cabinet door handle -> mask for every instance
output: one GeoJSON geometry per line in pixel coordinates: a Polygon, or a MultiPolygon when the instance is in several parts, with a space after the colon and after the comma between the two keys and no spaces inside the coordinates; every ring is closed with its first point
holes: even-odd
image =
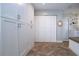
{"type": "Polygon", "coordinates": [[[18,13],[17,18],[18,20],[22,18],[21,17],[18,13]]]}
{"type": "Polygon", "coordinates": [[[18,28],[21,28],[21,23],[19,23],[18,26],[18,28]]]}

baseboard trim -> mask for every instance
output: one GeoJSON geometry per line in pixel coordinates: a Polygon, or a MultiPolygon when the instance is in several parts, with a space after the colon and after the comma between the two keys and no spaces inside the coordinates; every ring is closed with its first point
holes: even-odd
{"type": "Polygon", "coordinates": [[[34,46],[34,42],[33,41],[32,45],[28,50],[28,52],[26,49],[22,55],[23,56],[27,56],[27,55],[31,50],[34,46]]]}
{"type": "Polygon", "coordinates": [[[61,43],[64,41],[55,41],[61,43]]]}

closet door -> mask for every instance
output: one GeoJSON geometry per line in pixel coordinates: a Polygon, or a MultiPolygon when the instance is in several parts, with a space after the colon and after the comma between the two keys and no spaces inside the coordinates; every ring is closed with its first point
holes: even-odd
{"type": "MultiPolygon", "coordinates": [[[[40,27],[36,30],[37,32],[35,33],[38,33],[39,36],[38,37],[40,38],[35,41],[42,42],[50,42],[50,17],[46,16],[36,16],[36,23],[37,21],[40,22],[35,25],[39,25],[36,27],[40,27]]],[[[36,36],[37,36],[38,35],[36,35],[36,36]]]]}
{"type": "Polygon", "coordinates": [[[2,18],[2,39],[3,51],[3,55],[6,56],[17,56],[18,54],[18,46],[17,33],[17,23],[14,21],[12,21],[8,19],[2,18]]]}
{"type": "Polygon", "coordinates": [[[36,41],[39,42],[56,42],[56,16],[38,16],[34,17],[36,18],[36,41]]]}
{"type": "Polygon", "coordinates": [[[50,16],[50,38],[51,36],[50,42],[56,42],[56,16],[50,16]]]}

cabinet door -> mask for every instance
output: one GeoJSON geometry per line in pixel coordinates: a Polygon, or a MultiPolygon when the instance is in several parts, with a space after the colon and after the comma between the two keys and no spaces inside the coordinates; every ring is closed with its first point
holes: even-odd
{"type": "Polygon", "coordinates": [[[1,16],[1,2],[0,4],[0,18],[1,16]]]}
{"type": "Polygon", "coordinates": [[[27,27],[27,31],[28,39],[27,45],[28,43],[28,47],[29,51],[28,49],[29,52],[32,48],[34,43],[34,38],[33,29],[32,25],[28,25],[27,27]]]}
{"type": "Polygon", "coordinates": [[[18,54],[18,46],[17,33],[17,26],[16,22],[11,21],[7,19],[2,19],[2,37],[3,51],[3,55],[8,56],[17,56],[18,54]]]}
{"type": "Polygon", "coordinates": [[[18,14],[17,14],[18,16],[18,20],[23,22],[27,22],[28,18],[27,20],[28,15],[27,17],[28,13],[27,14],[28,10],[27,12],[28,9],[26,4],[22,4],[24,5],[18,5],[18,14]]]}
{"type": "Polygon", "coordinates": [[[33,7],[29,4],[21,4],[23,5],[18,5],[18,17],[20,21],[25,22],[30,24],[33,20],[34,18],[34,11],[33,7]]]}
{"type": "Polygon", "coordinates": [[[0,18],[0,55],[2,55],[2,45],[1,42],[2,44],[1,33],[1,16],[0,18]]]}
{"type": "Polygon", "coordinates": [[[13,3],[2,3],[1,6],[1,14],[2,12],[1,16],[4,17],[8,18],[17,19],[17,4],[13,3]]]}
{"type": "Polygon", "coordinates": [[[19,28],[17,29],[19,29],[18,33],[19,45],[19,51],[20,55],[25,55],[29,52],[32,47],[32,42],[33,44],[32,38],[33,40],[32,35],[32,33],[29,28],[30,28],[30,26],[26,24],[22,23],[20,23],[19,28]]]}
{"type": "Polygon", "coordinates": [[[28,29],[26,25],[21,23],[19,23],[18,26],[19,26],[18,31],[19,29],[18,33],[19,45],[19,51],[20,55],[24,55],[26,53],[24,52],[28,53],[25,51],[28,51],[28,44],[27,43],[29,39],[28,40],[28,36],[27,29],[28,29]]]}
{"type": "Polygon", "coordinates": [[[32,5],[28,4],[26,4],[27,8],[27,18],[29,21],[27,22],[31,22],[32,21],[33,23],[34,15],[34,9],[32,5]]]}

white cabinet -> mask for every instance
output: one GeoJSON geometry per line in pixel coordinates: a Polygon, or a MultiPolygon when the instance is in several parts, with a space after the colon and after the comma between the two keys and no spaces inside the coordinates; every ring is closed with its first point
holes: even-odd
{"type": "Polygon", "coordinates": [[[19,51],[20,55],[24,55],[28,53],[32,47],[32,42],[33,44],[32,39],[34,38],[31,37],[32,33],[30,30],[31,30],[29,25],[23,23],[19,23],[18,33],[19,43],[19,51]]]}
{"type": "MultiPolygon", "coordinates": [[[[1,49],[2,51],[1,39],[1,16],[0,19],[0,56],[2,52],[1,49]]],[[[0,5],[0,17],[1,15],[1,3],[0,5]]]]}
{"type": "Polygon", "coordinates": [[[18,12],[19,20],[18,18],[19,24],[18,22],[19,26],[18,31],[19,35],[18,33],[19,43],[19,54],[21,55],[25,55],[29,52],[32,47],[33,41],[33,28],[31,28],[32,25],[30,20],[32,20],[34,19],[30,17],[33,16],[32,17],[35,15],[29,13],[32,12],[33,14],[34,10],[35,9],[31,9],[29,12],[29,8],[34,8],[32,7],[28,7],[32,5],[28,4],[24,4],[20,6],[18,6],[18,12]],[[30,16],[28,19],[28,15],[30,16]],[[30,14],[31,15],[29,15],[29,14],[30,14]]]}
{"type": "Polygon", "coordinates": [[[32,46],[33,48],[34,39],[33,34],[34,36],[33,31],[33,27],[30,26],[32,25],[27,25],[27,37],[28,41],[27,39],[28,43],[27,41],[28,51],[31,50],[32,46]]]}
{"type": "Polygon", "coordinates": [[[24,4],[22,5],[18,5],[18,15],[17,13],[19,20],[20,21],[25,22],[29,24],[31,24],[33,22],[34,16],[34,7],[33,9],[32,5],[28,4],[24,4]]]}
{"type": "Polygon", "coordinates": [[[24,5],[18,5],[18,12],[17,10],[18,14],[17,12],[18,20],[23,22],[27,22],[28,18],[27,20],[27,13],[28,15],[27,11],[28,13],[27,9],[28,9],[26,5],[27,4],[22,4],[24,5]]]}
{"type": "Polygon", "coordinates": [[[73,40],[69,39],[69,47],[78,57],[79,55],[79,43],[73,40]]]}
{"type": "Polygon", "coordinates": [[[0,56],[2,53],[2,45],[1,42],[2,44],[1,33],[1,16],[0,18],[0,56]]]}
{"type": "Polygon", "coordinates": [[[9,3],[1,3],[0,5],[1,13],[0,11],[1,16],[0,14],[1,20],[0,18],[1,23],[0,21],[1,25],[1,28],[0,26],[1,30],[1,41],[2,51],[1,55],[7,56],[11,56],[9,55],[13,56],[13,55],[17,56],[18,54],[18,45],[17,32],[17,4],[11,3],[13,4],[9,3]]]}
{"type": "Polygon", "coordinates": [[[33,9],[32,5],[26,4],[28,9],[26,10],[28,11],[27,14],[28,12],[27,17],[28,15],[27,19],[30,19],[28,20],[33,21],[34,16],[31,15],[34,15],[34,7],[33,9]]]}
{"type": "Polygon", "coordinates": [[[27,42],[27,35],[26,28],[25,24],[19,23],[18,26],[18,37],[19,41],[18,39],[19,47],[19,54],[22,55],[24,54],[26,47],[25,46],[27,42]]]}
{"type": "Polygon", "coordinates": [[[0,13],[1,13],[0,20],[0,55],[8,56],[12,56],[25,55],[29,52],[33,45],[32,46],[33,42],[33,28],[31,28],[32,25],[30,20],[34,21],[33,20],[33,18],[34,14],[33,16],[34,9],[31,8],[33,8],[30,4],[26,4],[20,5],[13,3],[2,3],[4,4],[0,4],[0,8],[1,12],[0,13]],[[32,12],[32,14],[29,13],[32,12]],[[29,18],[28,16],[29,14],[29,18]]]}
{"type": "Polygon", "coordinates": [[[0,17],[1,15],[1,3],[0,5],[0,17]]]}
{"type": "Polygon", "coordinates": [[[28,29],[26,25],[22,23],[19,23],[18,33],[19,43],[19,51],[20,55],[24,55],[27,50],[28,52],[27,48],[28,48],[27,42],[28,44],[28,36],[27,29],[28,29]]]}
{"type": "Polygon", "coordinates": [[[17,19],[17,10],[18,12],[17,8],[17,4],[13,3],[2,3],[1,6],[1,16],[7,18],[17,19]]]}
{"type": "Polygon", "coordinates": [[[17,56],[18,54],[18,45],[17,32],[17,23],[13,21],[11,21],[8,19],[2,18],[2,39],[3,51],[3,55],[7,56],[11,56],[9,55],[14,56],[12,55],[17,56]]]}

